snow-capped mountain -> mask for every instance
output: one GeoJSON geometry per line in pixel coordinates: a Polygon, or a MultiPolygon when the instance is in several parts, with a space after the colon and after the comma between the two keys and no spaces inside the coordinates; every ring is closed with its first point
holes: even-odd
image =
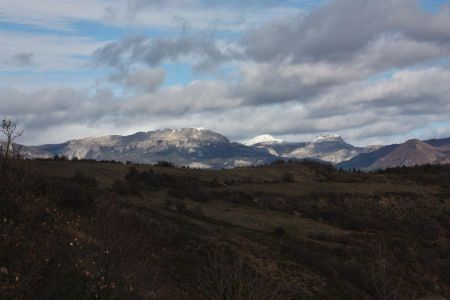
{"type": "Polygon", "coordinates": [[[267,163],[277,158],[262,149],[231,142],[221,134],[205,129],[184,128],[186,129],[169,129],[146,132],[141,132],[127,136],[120,136],[116,135],[102,137],[73,140],[60,144],[24,147],[23,152],[26,157],[35,158],[48,158],[57,155],[63,155],[71,158],[104,160],[131,161],[138,163],[154,163],[164,160],[180,165],[206,168],[210,167],[217,168],[267,163]]]}
{"type": "Polygon", "coordinates": [[[326,133],[322,134],[321,134],[314,139],[311,143],[314,144],[318,144],[324,142],[344,142],[341,136],[336,134],[326,133]]]}
{"type": "Polygon", "coordinates": [[[335,164],[352,158],[361,153],[365,153],[373,151],[380,147],[374,146],[370,146],[366,148],[355,147],[345,142],[342,137],[336,134],[327,133],[325,134],[321,134],[315,138],[310,142],[285,142],[270,136],[266,138],[260,138],[265,136],[257,137],[249,141],[257,141],[267,139],[267,141],[251,144],[254,147],[265,149],[271,154],[277,156],[289,158],[306,159],[317,159],[335,164]]]}
{"type": "Polygon", "coordinates": [[[283,142],[283,140],[282,139],[278,139],[270,135],[266,134],[264,134],[251,139],[243,143],[244,145],[249,146],[254,146],[260,144],[279,144],[283,142]]]}
{"type": "Polygon", "coordinates": [[[361,148],[355,147],[347,143],[343,140],[341,136],[334,134],[322,134],[318,136],[305,146],[294,150],[289,153],[284,154],[286,157],[290,157],[302,159],[307,158],[312,158],[330,162],[334,164],[350,159],[359,154],[364,150],[361,148]]]}

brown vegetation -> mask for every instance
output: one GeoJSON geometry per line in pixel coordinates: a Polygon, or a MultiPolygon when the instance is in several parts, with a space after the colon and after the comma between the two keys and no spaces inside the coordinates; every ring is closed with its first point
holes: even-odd
{"type": "Polygon", "coordinates": [[[120,164],[61,160],[51,161],[25,161],[16,158],[8,160],[8,178],[2,177],[1,190],[0,294],[2,299],[290,299],[416,299],[429,295],[450,297],[450,170],[448,166],[432,166],[392,169],[375,173],[342,172],[314,162],[284,163],[261,167],[219,171],[180,169],[162,164],[158,166],[131,166],[120,164]]]}

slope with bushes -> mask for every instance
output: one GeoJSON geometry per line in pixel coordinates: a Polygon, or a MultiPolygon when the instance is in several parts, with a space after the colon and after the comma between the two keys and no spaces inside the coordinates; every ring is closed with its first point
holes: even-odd
{"type": "Polygon", "coordinates": [[[7,188],[2,180],[0,271],[2,298],[45,299],[303,299],[417,299],[428,295],[450,297],[450,241],[450,170],[445,165],[390,169],[375,173],[345,172],[314,162],[284,163],[268,166],[217,171],[181,169],[163,165],[153,166],[77,161],[18,161],[10,169],[7,188]]]}

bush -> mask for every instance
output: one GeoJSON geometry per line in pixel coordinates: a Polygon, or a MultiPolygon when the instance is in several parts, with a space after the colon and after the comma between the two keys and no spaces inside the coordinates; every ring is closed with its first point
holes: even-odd
{"type": "Polygon", "coordinates": [[[84,174],[82,171],[78,170],[77,170],[72,178],[75,182],[85,186],[89,188],[94,188],[98,187],[98,182],[96,178],[95,177],[84,174]]]}
{"type": "Polygon", "coordinates": [[[63,155],[54,155],[53,158],[54,161],[67,161],[69,160],[67,156],[63,155]]]}
{"type": "Polygon", "coordinates": [[[125,177],[126,180],[130,182],[136,181],[139,180],[140,174],[136,167],[132,166],[133,167],[130,167],[129,171],[125,177]]]}
{"type": "Polygon", "coordinates": [[[178,199],[170,199],[170,198],[165,201],[164,205],[166,209],[172,211],[177,212],[184,213],[188,212],[187,208],[185,204],[182,200],[178,199]]]}
{"type": "Polygon", "coordinates": [[[281,180],[284,182],[295,182],[295,178],[294,174],[293,174],[290,172],[286,172],[282,174],[281,180]]]}
{"type": "Polygon", "coordinates": [[[240,191],[221,191],[217,196],[221,199],[225,201],[237,204],[244,205],[250,205],[248,206],[254,205],[254,197],[252,194],[240,191]]]}
{"type": "Polygon", "coordinates": [[[0,214],[2,217],[6,217],[9,218],[16,215],[18,212],[18,208],[17,204],[13,199],[12,197],[6,196],[2,196],[0,208],[0,214]]]}
{"type": "MultiPolygon", "coordinates": [[[[184,195],[188,198],[194,201],[198,202],[202,202],[206,203],[212,201],[210,200],[214,197],[214,193],[210,190],[206,188],[193,186],[189,188],[184,191],[184,195]]],[[[179,188],[178,191],[182,191],[179,188]]]]}
{"type": "Polygon", "coordinates": [[[171,162],[167,161],[160,161],[154,166],[163,167],[174,167],[174,166],[171,162]]]}
{"type": "Polygon", "coordinates": [[[175,203],[176,208],[178,212],[183,213],[187,212],[187,208],[185,204],[182,200],[177,200],[175,203]]]}
{"type": "Polygon", "coordinates": [[[65,180],[58,183],[57,186],[57,190],[59,194],[57,198],[58,203],[64,207],[78,210],[85,209],[93,204],[94,200],[90,192],[85,189],[84,187],[77,183],[72,181],[65,180]]]}
{"type": "Polygon", "coordinates": [[[112,187],[113,191],[121,195],[125,195],[128,194],[129,191],[128,186],[125,180],[119,179],[118,179],[114,181],[112,187]]]}
{"type": "Polygon", "coordinates": [[[284,228],[280,226],[276,226],[273,231],[273,234],[278,237],[282,237],[286,235],[287,233],[287,232],[284,228]]]}
{"type": "Polygon", "coordinates": [[[281,165],[285,164],[285,160],[281,159],[277,159],[275,160],[270,164],[273,165],[281,165]]]}
{"type": "Polygon", "coordinates": [[[284,292],[279,284],[271,280],[262,273],[259,272],[241,252],[226,249],[224,245],[218,245],[206,253],[205,258],[198,267],[196,284],[203,295],[205,299],[217,300],[230,299],[269,300],[278,300],[291,299],[290,295],[284,292]]]}

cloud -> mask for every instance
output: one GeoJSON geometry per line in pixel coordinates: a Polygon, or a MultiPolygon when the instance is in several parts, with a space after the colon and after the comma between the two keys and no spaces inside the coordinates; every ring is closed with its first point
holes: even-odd
{"type": "Polygon", "coordinates": [[[23,49],[33,49],[32,63],[34,68],[81,68],[82,59],[73,59],[93,53],[92,60],[114,87],[102,91],[99,84],[84,88],[42,88],[34,91],[23,88],[2,88],[0,102],[2,113],[20,120],[30,135],[29,142],[38,141],[62,128],[68,130],[67,137],[102,133],[121,134],[167,127],[207,127],[225,134],[234,140],[264,133],[303,140],[321,132],[338,132],[351,142],[359,144],[396,142],[419,135],[426,128],[446,121],[450,112],[449,94],[450,70],[448,63],[450,56],[450,10],[445,7],[435,14],[424,12],[414,0],[365,1],[353,0],[333,0],[305,15],[284,2],[284,8],[273,1],[259,2],[271,12],[262,9],[253,14],[246,14],[252,5],[258,6],[257,1],[246,2],[243,16],[236,12],[235,1],[225,3],[188,0],[180,2],[158,0],[152,1],[135,0],[109,4],[112,19],[98,22],[114,22],[118,26],[133,24],[167,26],[183,26],[180,32],[167,31],[161,36],[139,35],[105,43],[82,37],[31,36],[29,41],[24,35],[12,34],[12,41],[0,30],[0,42],[5,45],[0,51],[1,57],[11,58],[23,49]],[[168,62],[181,62],[203,72],[210,72],[207,80],[198,80],[174,86],[165,86],[166,72],[163,65],[168,62]],[[231,75],[220,77],[214,72],[219,66],[233,70],[231,75]],[[131,13],[136,14],[132,20],[124,21],[131,13]],[[126,92],[121,94],[116,85],[120,85],[126,92]]]}
{"type": "MultiPolygon", "coordinates": [[[[258,1],[254,0],[248,1],[240,1],[236,0],[228,1],[183,0],[128,0],[130,1],[109,2],[104,11],[104,22],[120,26],[149,27],[155,29],[172,30],[180,27],[189,28],[195,31],[203,31],[212,27],[221,32],[230,32],[237,33],[242,32],[253,26],[260,24],[265,20],[275,17],[288,16],[299,13],[304,10],[295,5],[301,2],[309,3],[309,0],[301,1],[276,1],[268,0],[258,1]]],[[[318,0],[316,4],[323,2],[323,0],[318,0]]]]}
{"type": "Polygon", "coordinates": [[[98,41],[92,38],[79,36],[65,36],[42,33],[33,33],[21,31],[7,30],[0,30],[0,57],[5,57],[9,63],[5,64],[0,64],[0,71],[14,70],[20,68],[28,67],[28,69],[38,70],[65,71],[85,68],[87,64],[87,60],[94,50],[104,45],[104,42],[98,41]],[[32,51],[24,51],[24,49],[32,49],[32,51]]]}
{"type": "Polygon", "coordinates": [[[110,120],[116,118],[115,114],[118,110],[117,100],[109,90],[101,90],[89,93],[84,90],[67,88],[47,88],[34,91],[24,91],[13,88],[0,89],[2,96],[0,99],[0,107],[2,107],[2,117],[10,118],[17,120],[26,131],[21,141],[28,144],[33,143],[61,142],[61,140],[55,140],[56,137],[62,137],[66,140],[91,134],[98,131],[93,130],[94,127],[105,128],[110,124],[114,124],[110,120]],[[73,131],[64,132],[65,128],[82,128],[84,129],[72,137],[73,131]]]}
{"type": "Polygon", "coordinates": [[[22,24],[48,30],[56,30],[70,33],[74,31],[81,22],[87,22],[105,25],[126,26],[141,28],[164,29],[177,29],[180,25],[177,20],[184,19],[193,29],[202,30],[210,27],[214,23],[217,28],[230,31],[241,31],[245,28],[260,23],[265,17],[287,15],[299,10],[291,7],[286,8],[282,4],[273,6],[273,1],[216,1],[182,0],[122,0],[118,1],[102,0],[23,0],[19,1],[9,0],[2,0],[2,8],[0,19],[5,22],[22,24]]]}
{"type": "Polygon", "coordinates": [[[366,71],[355,66],[348,66],[323,62],[314,63],[294,64],[293,63],[264,63],[248,64],[242,67],[241,72],[242,79],[239,88],[239,92],[244,94],[246,104],[251,105],[260,105],[296,101],[299,103],[305,103],[313,100],[315,96],[326,92],[333,87],[359,79],[366,71]]]}
{"type": "Polygon", "coordinates": [[[26,52],[28,53],[19,53],[12,55],[12,56],[8,61],[7,59],[7,63],[13,66],[21,67],[25,67],[33,65],[33,62],[34,54],[30,52],[26,52]]]}
{"type": "Polygon", "coordinates": [[[354,55],[365,49],[372,42],[384,36],[401,36],[407,39],[447,45],[450,35],[450,9],[446,8],[435,14],[428,13],[420,9],[418,2],[409,0],[364,1],[352,0],[335,0],[318,8],[305,17],[301,16],[286,18],[266,24],[248,33],[243,42],[246,46],[248,55],[258,61],[283,60],[288,58],[295,62],[314,61],[345,61],[352,60],[354,55]]]}
{"type": "Polygon", "coordinates": [[[99,65],[124,69],[136,64],[142,64],[153,67],[165,62],[183,60],[192,64],[196,70],[214,70],[217,66],[238,61],[239,78],[244,84],[238,85],[236,94],[246,93],[244,104],[263,104],[295,101],[306,102],[336,86],[352,82],[370,80],[371,77],[398,69],[414,67],[440,60],[450,58],[450,49],[445,29],[450,23],[450,10],[444,10],[436,15],[422,11],[417,3],[407,0],[393,1],[393,0],[364,3],[354,0],[335,0],[318,8],[308,15],[301,14],[269,22],[248,32],[241,41],[228,43],[217,41],[212,34],[188,34],[175,38],[156,38],[134,37],[111,43],[95,51],[94,58],[99,65]],[[421,20],[425,24],[432,24],[426,29],[416,26],[416,20],[421,20]]]}
{"type": "Polygon", "coordinates": [[[83,127],[90,132],[93,125],[108,129],[111,134],[129,133],[133,130],[151,130],[156,128],[183,127],[206,127],[224,133],[234,140],[267,132],[281,136],[293,136],[299,139],[308,139],[313,135],[323,132],[336,132],[341,134],[351,142],[359,144],[400,141],[407,138],[413,137],[413,133],[433,123],[446,121],[450,113],[449,92],[450,68],[430,68],[421,70],[402,71],[390,78],[386,78],[373,83],[354,83],[350,85],[338,85],[328,91],[320,93],[311,100],[304,103],[295,101],[273,104],[245,105],[246,93],[238,94],[236,86],[217,81],[213,82],[197,81],[185,86],[171,87],[148,93],[119,98],[110,91],[86,93],[81,90],[56,89],[25,93],[17,90],[3,91],[0,105],[8,108],[3,112],[8,116],[18,119],[23,123],[32,140],[36,130],[40,136],[59,127],[83,127]]]}
{"type": "Polygon", "coordinates": [[[231,45],[231,46],[222,45],[216,41],[212,35],[208,34],[195,34],[193,35],[188,35],[177,38],[151,38],[139,37],[129,38],[116,42],[110,43],[96,50],[93,54],[94,61],[101,66],[112,67],[122,69],[126,69],[135,64],[141,64],[153,67],[167,61],[171,62],[189,58],[194,59],[196,68],[201,69],[207,69],[222,62],[240,58],[241,54],[239,50],[231,45]]]}
{"type": "Polygon", "coordinates": [[[71,31],[71,22],[75,20],[82,21],[101,21],[106,1],[100,0],[42,0],[38,1],[30,0],[23,0],[19,1],[9,0],[2,0],[2,7],[0,17],[2,21],[12,23],[28,25],[46,29],[54,29],[66,31],[71,31]]]}
{"type": "Polygon", "coordinates": [[[127,88],[132,90],[136,92],[152,92],[156,90],[163,84],[166,74],[165,70],[161,69],[152,69],[150,70],[142,70],[131,72],[127,71],[115,74],[110,77],[110,82],[121,84],[127,88]]]}

